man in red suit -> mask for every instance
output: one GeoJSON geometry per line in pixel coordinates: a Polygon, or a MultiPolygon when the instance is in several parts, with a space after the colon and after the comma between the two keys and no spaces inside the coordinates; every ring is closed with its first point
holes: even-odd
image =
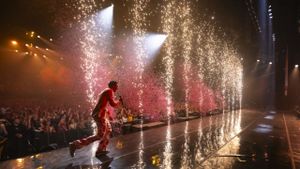
{"type": "Polygon", "coordinates": [[[109,104],[113,107],[117,107],[122,103],[122,99],[120,97],[119,101],[114,100],[114,93],[117,91],[118,87],[118,83],[115,81],[110,81],[108,84],[108,88],[104,89],[100,94],[98,102],[94,109],[92,113],[92,116],[97,126],[97,133],[94,135],[69,143],[70,156],[74,157],[75,152],[76,151],[74,150],[79,149],[95,141],[100,140],[101,140],[98,146],[98,148],[96,152],[96,157],[99,156],[104,155],[108,153],[107,148],[109,141],[110,134],[112,130],[110,122],[112,119],[111,113],[109,112],[107,108],[108,104],[109,104]]]}

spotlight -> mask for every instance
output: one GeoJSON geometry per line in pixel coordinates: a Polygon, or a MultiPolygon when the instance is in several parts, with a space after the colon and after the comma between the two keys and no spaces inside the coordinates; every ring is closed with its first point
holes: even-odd
{"type": "Polygon", "coordinates": [[[32,31],[30,34],[30,37],[33,38],[35,33],[35,32],[32,31]]]}
{"type": "Polygon", "coordinates": [[[272,62],[269,62],[269,65],[272,65],[272,62]]]}
{"type": "Polygon", "coordinates": [[[110,34],[112,30],[113,26],[113,12],[114,6],[112,5],[102,10],[98,13],[96,14],[97,20],[101,21],[99,22],[97,22],[97,26],[99,26],[105,31],[110,34]]]}
{"type": "Polygon", "coordinates": [[[149,59],[153,58],[159,51],[164,42],[167,37],[168,36],[164,34],[160,34],[148,33],[145,37],[143,42],[143,46],[145,49],[149,57],[149,59]]]}
{"type": "Polygon", "coordinates": [[[12,40],[11,43],[14,47],[15,46],[19,44],[18,43],[16,40],[12,40]]]}
{"type": "Polygon", "coordinates": [[[300,66],[297,64],[296,63],[295,68],[298,68],[300,66]]]}

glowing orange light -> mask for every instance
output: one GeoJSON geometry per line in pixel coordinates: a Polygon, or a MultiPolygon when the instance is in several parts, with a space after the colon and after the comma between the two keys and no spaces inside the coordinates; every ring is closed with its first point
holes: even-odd
{"type": "Polygon", "coordinates": [[[15,46],[19,44],[18,43],[16,40],[12,40],[11,43],[11,44],[15,46]]]}
{"type": "Polygon", "coordinates": [[[154,155],[153,157],[152,155],[152,159],[151,162],[152,160],[152,165],[157,166],[159,166],[160,162],[160,157],[158,155],[154,155]]]}
{"type": "Polygon", "coordinates": [[[119,140],[118,139],[116,147],[119,149],[122,149],[124,147],[123,142],[122,142],[119,140]]]}
{"type": "Polygon", "coordinates": [[[30,37],[33,38],[35,33],[35,32],[32,31],[30,34],[30,37]]]}

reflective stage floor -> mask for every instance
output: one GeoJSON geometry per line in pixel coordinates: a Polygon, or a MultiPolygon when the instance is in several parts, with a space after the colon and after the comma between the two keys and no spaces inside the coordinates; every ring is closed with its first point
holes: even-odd
{"type": "MultiPolygon", "coordinates": [[[[300,168],[300,123],[295,114],[285,112],[245,110],[239,110],[231,112],[205,117],[155,128],[143,131],[115,137],[111,139],[109,148],[110,152],[108,156],[113,158],[109,168],[123,169],[130,168],[139,168],[188,169],[228,169],[232,168],[237,169],[293,169],[300,168]]],[[[34,168],[45,169],[43,168],[68,169],[107,168],[100,164],[102,162],[93,155],[96,150],[97,142],[84,148],[77,150],[74,158],[70,157],[68,148],[65,148],[49,152],[14,160],[4,161],[0,163],[0,169],[25,168],[34,168]]]]}

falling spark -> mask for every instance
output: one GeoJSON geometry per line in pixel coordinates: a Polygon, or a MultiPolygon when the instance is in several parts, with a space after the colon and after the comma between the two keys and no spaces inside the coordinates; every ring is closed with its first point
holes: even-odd
{"type": "Polygon", "coordinates": [[[189,3],[185,1],[182,1],[181,8],[179,9],[181,14],[182,14],[181,17],[183,20],[181,25],[182,33],[182,38],[181,42],[183,42],[182,47],[183,47],[182,52],[182,53],[184,60],[184,64],[183,62],[184,68],[184,74],[185,94],[185,103],[186,117],[188,117],[189,109],[188,101],[190,89],[189,81],[190,81],[191,62],[190,57],[192,56],[190,56],[192,48],[192,42],[191,44],[193,33],[192,24],[191,10],[189,6],[189,3]]]}
{"type": "Polygon", "coordinates": [[[163,76],[164,81],[166,90],[167,110],[167,114],[168,118],[171,116],[172,112],[172,94],[173,90],[174,72],[174,46],[175,36],[173,31],[175,26],[175,20],[174,16],[175,6],[175,1],[165,1],[165,6],[163,11],[162,12],[162,31],[168,35],[167,41],[166,41],[164,49],[165,54],[164,55],[162,59],[162,62],[165,68],[165,72],[163,76]]]}

